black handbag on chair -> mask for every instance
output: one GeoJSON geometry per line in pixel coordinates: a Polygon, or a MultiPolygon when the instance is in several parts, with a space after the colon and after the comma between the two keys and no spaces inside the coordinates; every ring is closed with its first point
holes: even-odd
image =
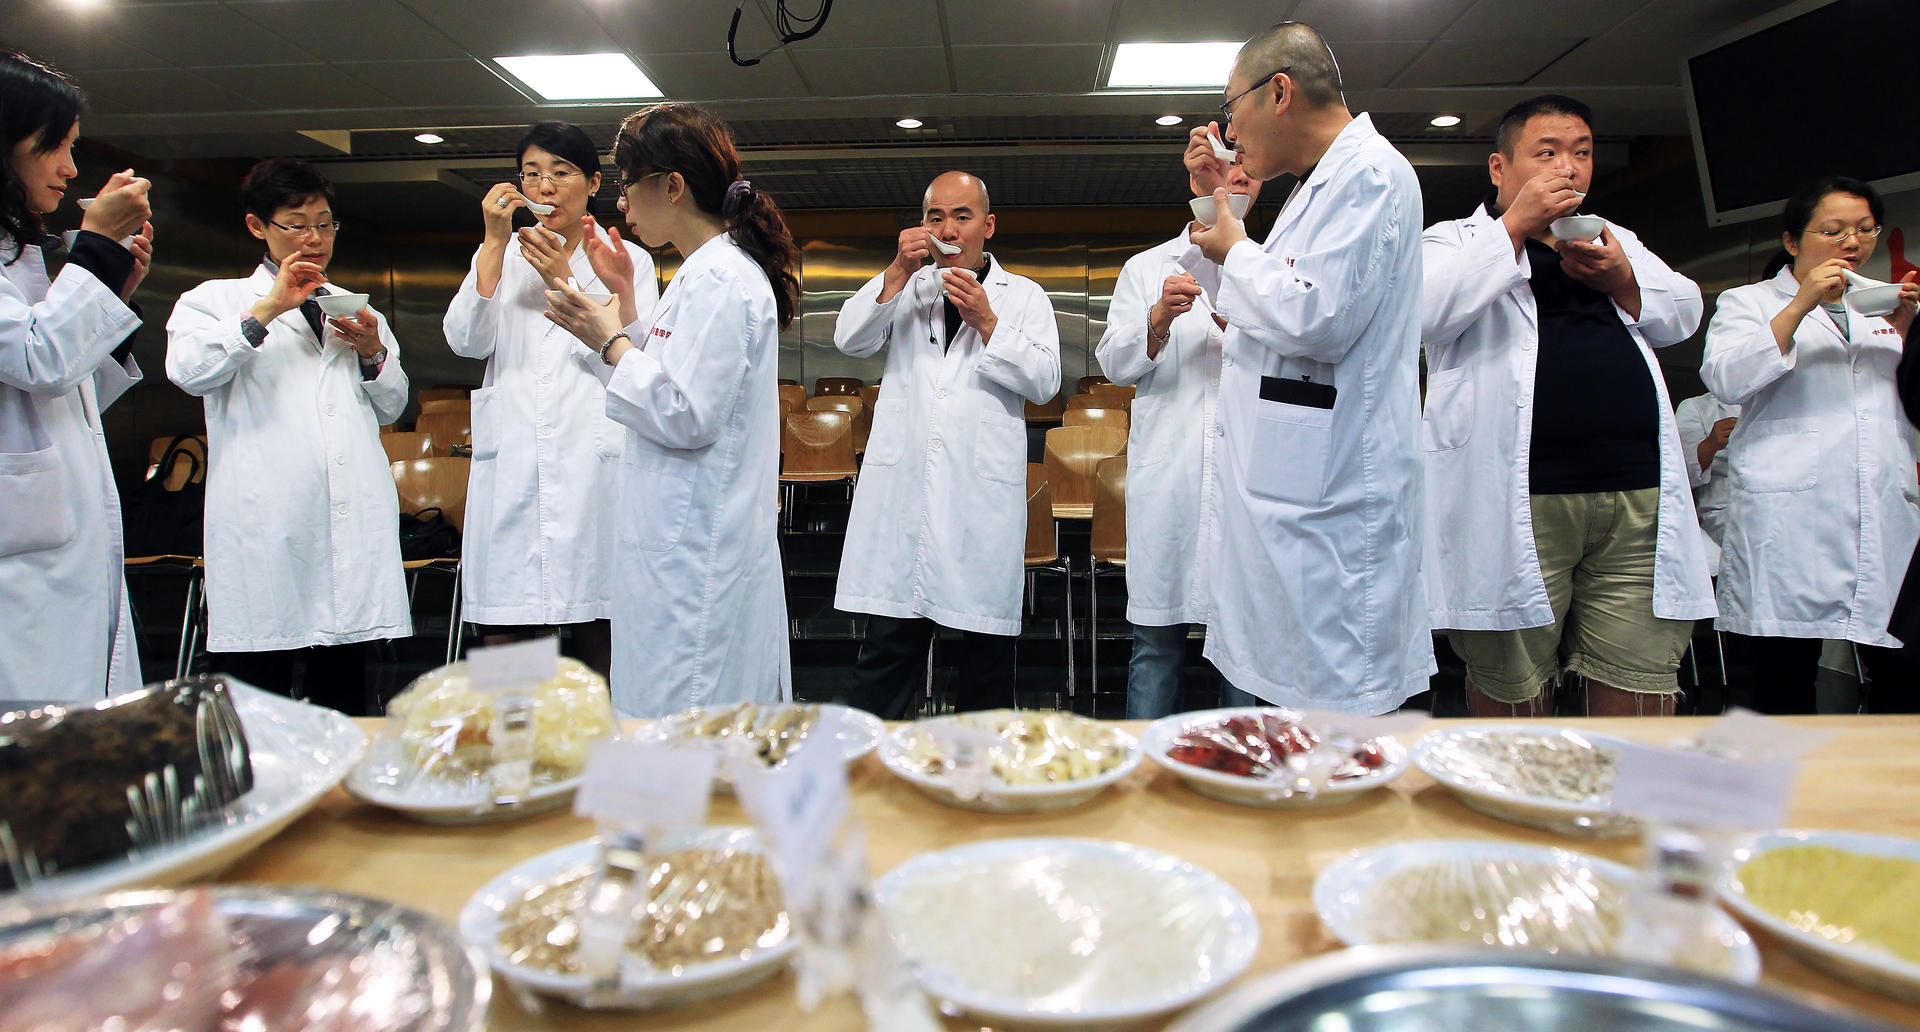
{"type": "Polygon", "coordinates": [[[188,445],[197,444],[195,435],[174,436],[151,475],[124,495],[122,508],[124,556],[135,558],[160,555],[201,556],[203,552],[203,521],[205,505],[205,474],[203,453],[188,445]],[[167,482],[181,460],[189,463],[189,476],[178,489],[168,490],[167,482]]]}
{"type": "Polygon", "coordinates": [[[402,512],[399,517],[399,531],[402,561],[414,561],[457,557],[460,553],[461,541],[460,533],[437,507],[431,507],[412,514],[402,512]]]}

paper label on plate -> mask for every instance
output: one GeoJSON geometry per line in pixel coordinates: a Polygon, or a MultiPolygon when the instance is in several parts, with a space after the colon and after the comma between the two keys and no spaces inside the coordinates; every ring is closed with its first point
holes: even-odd
{"type": "Polygon", "coordinates": [[[658,832],[679,827],[699,826],[705,822],[718,753],[707,748],[687,748],[621,738],[598,740],[590,747],[574,807],[576,815],[591,818],[606,824],[658,832]]]}
{"type": "Polygon", "coordinates": [[[1790,760],[1745,764],[1691,751],[1677,751],[1623,743],[1611,795],[1614,810],[1645,819],[1698,827],[1741,828],[1774,828],[1784,826],[1798,766],[1790,760]]]}
{"type": "Polygon", "coordinates": [[[1005,744],[1000,734],[992,730],[954,721],[939,721],[923,725],[921,732],[929,735],[952,764],[946,776],[949,788],[960,800],[974,800],[984,795],[990,786],[992,777],[992,752],[1005,744]]]}
{"type": "Polygon", "coordinates": [[[837,746],[842,733],[840,712],[823,708],[808,735],[808,745],[794,750],[780,767],[767,768],[755,757],[731,768],[735,791],[743,808],[766,835],[779,866],[794,872],[812,871],[825,862],[830,846],[851,809],[846,768],[837,746]]]}
{"type": "Polygon", "coordinates": [[[1430,714],[1420,711],[1393,712],[1380,715],[1364,715],[1325,710],[1309,709],[1302,712],[1301,721],[1306,727],[1319,733],[1338,732],[1365,739],[1409,734],[1417,730],[1430,718],[1430,714]]]}
{"type": "Polygon", "coordinates": [[[558,638],[547,636],[505,645],[471,649],[467,655],[469,685],[475,692],[495,693],[530,689],[555,677],[558,671],[558,638]]]}
{"type": "Polygon", "coordinates": [[[1749,762],[1777,760],[1796,760],[1824,744],[1833,737],[1833,732],[1797,727],[1746,709],[1734,708],[1702,729],[1694,744],[1699,751],[1727,759],[1749,762]]]}

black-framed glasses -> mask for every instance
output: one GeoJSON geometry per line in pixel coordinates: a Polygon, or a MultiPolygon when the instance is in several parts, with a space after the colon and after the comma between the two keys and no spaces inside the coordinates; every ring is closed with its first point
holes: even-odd
{"type": "Polygon", "coordinates": [[[565,188],[576,180],[583,181],[586,177],[581,173],[564,169],[560,169],[550,172],[522,171],[519,178],[523,188],[530,189],[543,179],[558,188],[565,188]]]}
{"type": "Polygon", "coordinates": [[[648,172],[638,179],[630,180],[623,177],[616,178],[615,185],[618,192],[623,194],[630,188],[650,178],[671,174],[671,170],[648,172]]]}
{"type": "Polygon", "coordinates": [[[1291,66],[1285,66],[1261,78],[1244,90],[1230,98],[1219,107],[1221,115],[1220,121],[1223,129],[1226,125],[1230,124],[1233,116],[1232,111],[1235,105],[1246,96],[1264,86],[1278,75],[1292,72],[1291,66]]]}
{"type": "Polygon", "coordinates": [[[310,226],[302,224],[286,225],[267,219],[266,224],[298,236],[303,236],[311,232],[324,237],[334,235],[340,230],[342,223],[337,220],[318,223],[310,226]]]}

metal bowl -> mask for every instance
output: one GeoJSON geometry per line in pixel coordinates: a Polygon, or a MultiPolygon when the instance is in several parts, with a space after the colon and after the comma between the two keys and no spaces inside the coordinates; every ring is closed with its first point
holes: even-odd
{"type": "Polygon", "coordinates": [[[1315,958],[1255,980],[1170,1026],[1167,1032],[1545,1032],[1892,1032],[1894,1028],[1862,1017],[1814,1007],[1772,992],[1658,966],[1614,960],[1416,946],[1361,947],[1315,958]]]}

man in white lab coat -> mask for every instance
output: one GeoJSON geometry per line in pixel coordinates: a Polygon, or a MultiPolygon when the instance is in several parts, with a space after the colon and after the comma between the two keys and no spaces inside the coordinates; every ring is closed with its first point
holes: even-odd
{"type": "MultiPolygon", "coordinates": [[[[1225,326],[1213,311],[1197,281],[1177,264],[1190,245],[1185,227],[1171,239],[1126,261],[1112,294],[1106,329],[1095,352],[1103,373],[1116,384],[1136,386],[1128,437],[1127,520],[1128,534],[1127,617],[1134,630],[1128,674],[1126,718],[1155,719],[1176,711],[1191,624],[1204,623],[1206,590],[1204,560],[1213,538],[1216,519],[1211,497],[1217,459],[1214,433],[1225,326]]],[[[1221,186],[1254,202],[1261,184],[1235,162],[1223,178],[1211,153],[1189,175],[1195,197],[1209,197],[1221,186]]]]}
{"type": "Polygon", "coordinates": [[[844,304],[834,340],[839,350],[859,358],[889,349],[883,381],[851,511],[836,592],[836,608],[870,615],[855,672],[851,703],[890,719],[908,717],[937,626],[961,630],[957,702],[962,709],[1012,704],[1023,579],[1026,460],[1025,401],[1043,402],[1058,393],[1061,375],[1057,330],[1051,305],[1039,284],[1008,271],[983,250],[995,227],[986,187],[973,175],[951,171],[936,178],[925,193],[922,224],[901,231],[895,260],[844,304]],[[936,239],[957,253],[937,252],[936,239]]]}
{"type": "Polygon", "coordinates": [[[1495,194],[1469,218],[1437,224],[1426,231],[1423,333],[1430,367],[1423,433],[1433,514],[1430,559],[1433,616],[1467,664],[1469,705],[1476,715],[1551,714],[1553,692],[1542,690],[1563,671],[1584,676],[1589,715],[1672,714],[1678,691],[1676,673],[1696,619],[1714,616],[1715,608],[1679,436],[1653,349],[1682,341],[1698,326],[1703,308],[1699,287],[1664,264],[1629,231],[1607,222],[1589,239],[1556,239],[1551,226],[1579,208],[1590,185],[1593,163],[1592,115],[1577,99],[1549,95],[1521,102],[1503,116],[1489,167],[1495,194]]]}
{"type": "MultiPolygon", "coordinates": [[[[1421,192],[1411,166],[1362,116],[1347,112],[1333,55],[1312,27],[1290,21],[1264,32],[1242,47],[1228,79],[1225,135],[1254,179],[1300,176],[1263,245],[1251,241],[1219,188],[1214,227],[1193,229],[1183,264],[1199,281],[1228,327],[1222,360],[1214,496],[1220,524],[1211,547],[1207,656],[1235,689],[1270,702],[1374,713],[1389,711],[1425,688],[1434,666],[1420,573],[1424,504],[1417,444],[1421,192]]],[[[1211,152],[1204,138],[1195,138],[1188,151],[1211,152]]]]}
{"type": "Polygon", "coordinates": [[[363,307],[349,317],[325,318],[314,295],[344,291],[325,282],[339,226],[327,180],[304,161],[271,158],[251,168],[241,187],[248,231],[266,245],[266,257],[249,277],[205,282],[181,296],[168,323],[167,374],[174,384],[205,400],[209,465],[204,529],[209,648],[216,668],[282,694],[294,692],[303,673],[305,698],[352,713],[365,709],[365,642],[409,636],[411,625],[397,538],[398,501],[378,426],[394,421],[405,406],[409,384],[400,366],[397,342],[382,315],[363,307]]]}
{"type": "Polygon", "coordinates": [[[1740,413],[1740,406],[1726,404],[1708,393],[1681,401],[1675,410],[1675,419],[1700,526],[1704,535],[1709,575],[1717,575],[1720,563],[1720,545],[1730,488],[1725,450],[1740,413]]]}

